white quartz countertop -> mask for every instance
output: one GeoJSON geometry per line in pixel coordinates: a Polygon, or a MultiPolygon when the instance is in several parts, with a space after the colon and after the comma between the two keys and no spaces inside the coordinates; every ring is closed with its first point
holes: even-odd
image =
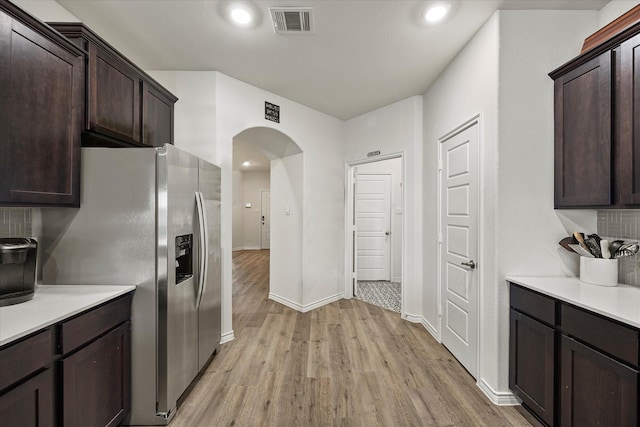
{"type": "Polygon", "coordinates": [[[23,303],[2,307],[0,307],[0,346],[4,345],[51,325],[122,295],[135,290],[135,286],[105,285],[88,286],[82,285],[38,285],[33,299],[23,303]]]}
{"type": "Polygon", "coordinates": [[[640,329],[640,288],[621,284],[614,287],[599,286],[583,282],[574,277],[528,277],[508,276],[506,280],[557,299],[622,322],[640,329]]]}

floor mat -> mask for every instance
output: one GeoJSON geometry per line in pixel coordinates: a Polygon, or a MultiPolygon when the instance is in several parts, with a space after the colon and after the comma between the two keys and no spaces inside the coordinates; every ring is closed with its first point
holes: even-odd
{"type": "Polygon", "coordinates": [[[395,312],[400,313],[401,307],[401,282],[377,281],[358,281],[358,294],[356,298],[365,302],[376,305],[395,312]]]}

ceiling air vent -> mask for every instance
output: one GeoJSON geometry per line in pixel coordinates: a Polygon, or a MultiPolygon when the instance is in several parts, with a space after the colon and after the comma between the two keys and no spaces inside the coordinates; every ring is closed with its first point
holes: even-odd
{"type": "Polygon", "coordinates": [[[271,7],[270,10],[275,32],[279,34],[295,34],[310,33],[313,31],[312,18],[313,9],[309,7],[300,7],[296,8],[282,7],[271,7]]]}

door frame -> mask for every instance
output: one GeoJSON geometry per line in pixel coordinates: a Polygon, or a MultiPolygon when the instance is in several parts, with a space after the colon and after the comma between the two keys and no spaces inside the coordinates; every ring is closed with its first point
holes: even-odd
{"type": "Polygon", "coordinates": [[[406,318],[405,307],[407,267],[406,266],[407,243],[406,232],[406,196],[405,192],[406,172],[405,151],[403,150],[386,154],[368,158],[363,158],[349,161],[345,163],[345,243],[344,298],[347,299],[353,298],[353,281],[356,277],[356,260],[353,240],[355,228],[353,222],[355,208],[354,203],[354,177],[357,166],[391,159],[400,158],[401,162],[401,180],[402,208],[401,223],[402,231],[401,236],[402,240],[401,249],[401,274],[402,278],[401,291],[401,310],[400,314],[402,318],[406,318]]]}
{"type": "MultiPolygon", "coordinates": [[[[264,213],[264,202],[263,204],[264,193],[269,193],[269,200],[270,198],[270,193],[271,193],[270,189],[268,190],[260,190],[260,205],[261,203],[260,210],[261,219],[260,236],[260,250],[265,249],[264,246],[263,235],[264,237],[263,230],[264,227],[262,218],[264,213]]],[[[270,202],[269,204],[269,234],[270,232],[270,212],[271,214],[270,202]]],[[[270,248],[270,237],[269,239],[269,250],[270,248]]]]}
{"type": "MultiPolygon", "coordinates": [[[[477,226],[478,232],[477,241],[478,257],[477,261],[479,265],[482,261],[481,256],[481,250],[484,240],[483,224],[483,209],[484,201],[483,192],[479,190],[483,188],[484,178],[482,157],[483,149],[483,127],[482,114],[478,113],[438,139],[437,180],[437,237],[436,241],[437,249],[436,279],[437,283],[436,292],[438,316],[437,323],[437,341],[442,344],[443,316],[442,295],[443,297],[442,280],[442,245],[443,241],[442,232],[443,221],[442,216],[442,172],[442,151],[443,143],[458,134],[475,125],[478,125],[477,176],[478,195],[477,200],[477,226]]],[[[480,344],[482,340],[482,329],[480,323],[484,317],[482,307],[484,280],[480,270],[478,270],[477,283],[476,332],[477,340],[476,357],[477,369],[475,381],[479,383],[481,376],[481,357],[480,344]]]]}

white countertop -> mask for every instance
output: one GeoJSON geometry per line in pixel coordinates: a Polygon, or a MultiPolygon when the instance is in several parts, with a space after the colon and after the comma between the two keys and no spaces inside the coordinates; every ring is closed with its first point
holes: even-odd
{"type": "Polygon", "coordinates": [[[583,282],[574,277],[528,277],[508,276],[506,280],[557,299],[611,318],[640,329],[640,288],[632,286],[620,284],[614,287],[599,286],[583,282]]]}
{"type": "Polygon", "coordinates": [[[4,345],[74,315],[132,291],[135,290],[135,286],[103,285],[90,286],[80,285],[38,285],[33,299],[26,302],[8,306],[0,307],[0,346],[4,345]]]}

